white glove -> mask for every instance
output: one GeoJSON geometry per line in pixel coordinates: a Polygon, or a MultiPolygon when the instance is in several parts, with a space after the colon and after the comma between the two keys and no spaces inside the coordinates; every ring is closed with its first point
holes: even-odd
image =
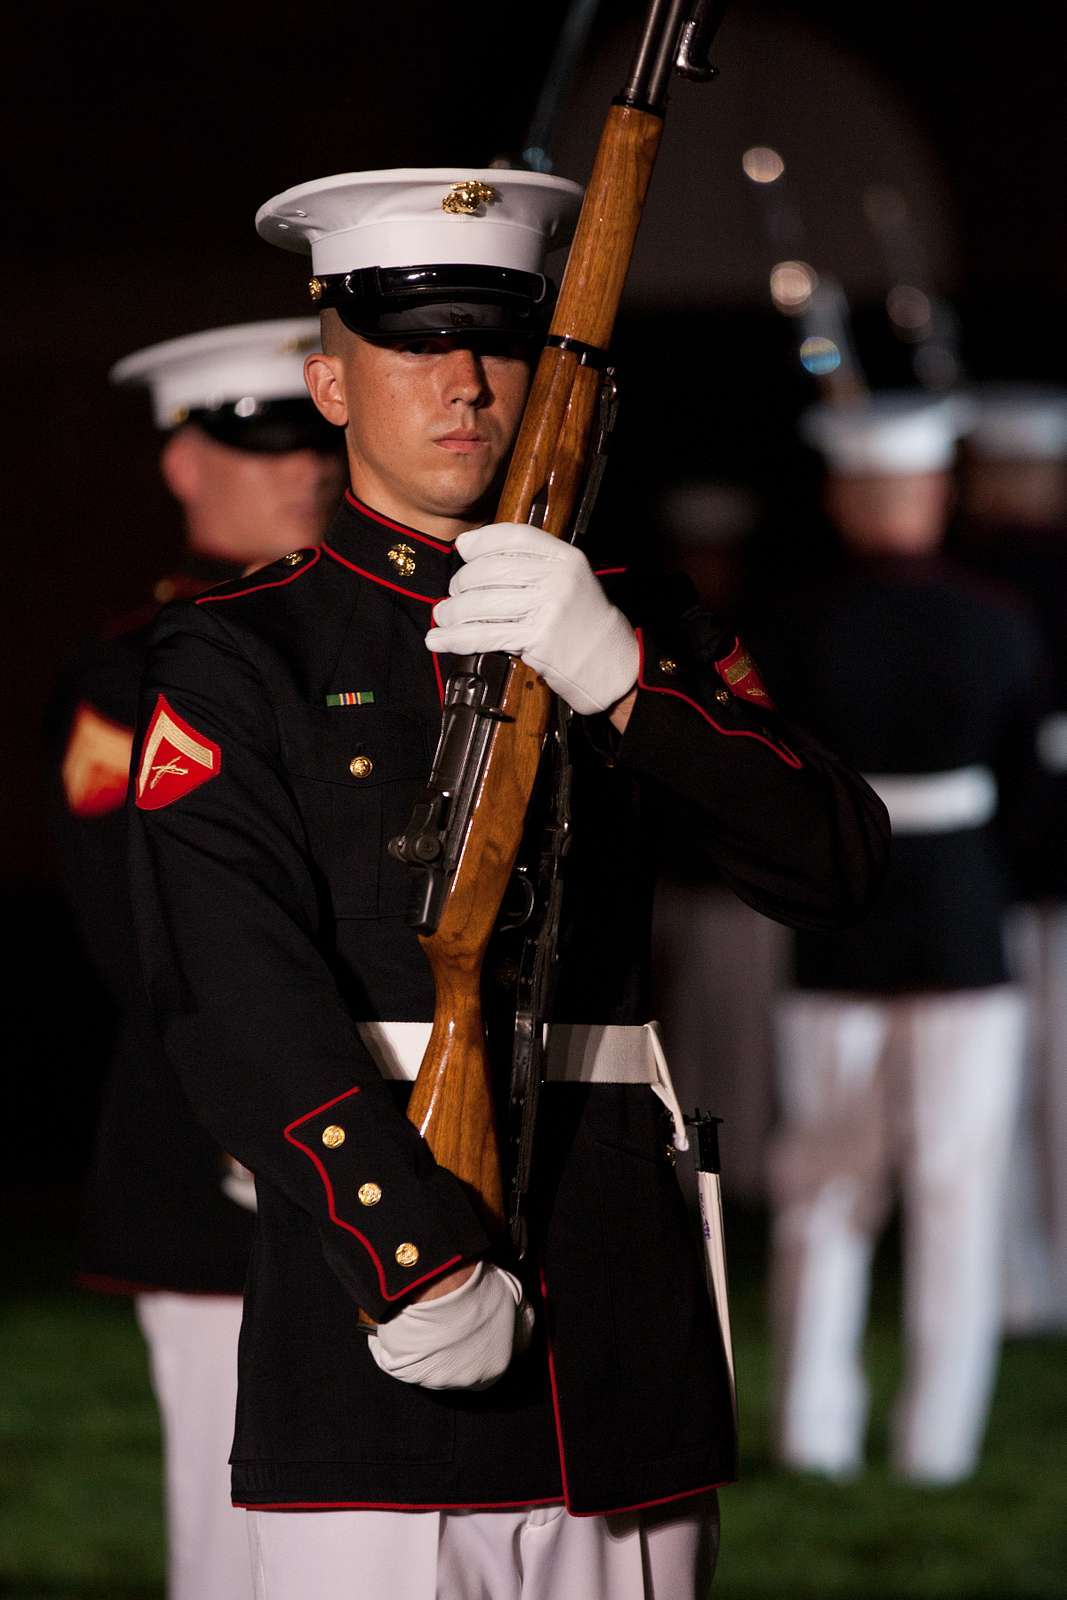
{"type": "Polygon", "coordinates": [[[517,655],[578,713],[587,715],[610,708],[635,686],[640,652],[633,630],[624,615],[608,601],[585,556],[578,549],[526,524],[493,524],[461,534],[455,543],[465,563],[451,580],[449,597],[433,608],[436,626],[425,639],[431,651],[461,655],[498,650],[517,655]]]}
{"type": "Polygon", "coordinates": [[[470,1278],[458,1288],[435,1299],[412,1304],[377,1329],[368,1339],[373,1359],[382,1371],[402,1382],[415,1383],[431,1389],[458,1388],[485,1389],[505,1372],[513,1354],[523,1351],[529,1343],[534,1319],[533,1307],[524,1299],[520,1283],[512,1274],[486,1262],[479,1262],[470,1278]]]}

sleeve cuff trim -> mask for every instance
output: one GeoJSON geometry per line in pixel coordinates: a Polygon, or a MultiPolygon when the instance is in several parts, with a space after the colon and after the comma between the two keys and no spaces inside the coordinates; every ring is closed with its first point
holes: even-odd
{"type": "Polygon", "coordinates": [[[354,1236],[364,1247],[374,1263],[382,1299],[390,1304],[409,1295],[413,1289],[438,1277],[461,1262],[463,1257],[458,1253],[416,1279],[405,1282],[402,1288],[392,1293],[388,1290],[383,1263],[370,1241],[362,1232],[337,1214],[335,1194],[331,1179],[318,1153],[310,1146],[294,1135],[296,1129],[341,1102],[359,1093],[361,1088],[357,1085],[296,1119],[285,1128],[284,1134],[287,1141],[308,1156],[318,1172],[326,1191],[328,1212],[331,1222],[354,1236]]]}

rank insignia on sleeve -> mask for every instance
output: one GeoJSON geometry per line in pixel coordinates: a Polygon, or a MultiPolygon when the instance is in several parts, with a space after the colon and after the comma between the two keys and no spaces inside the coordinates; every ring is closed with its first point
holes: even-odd
{"type": "Polygon", "coordinates": [[[726,656],[715,663],[716,670],[734,696],[773,710],[774,704],[751,657],[738,638],[732,651],[726,656]]]}
{"type": "Polygon", "coordinates": [[[164,696],[160,694],[145,736],[138,772],[136,805],[141,809],[160,809],[172,803],[216,776],[221,769],[221,750],[219,746],[185,722],[169,704],[164,696]]]}
{"type": "Polygon", "coordinates": [[[76,710],[61,767],[61,776],[69,810],[75,815],[85,818],[99,816],[122,806],[127,791],[133,740],[133,731],[106,718],[84,701],[76,710]]]}

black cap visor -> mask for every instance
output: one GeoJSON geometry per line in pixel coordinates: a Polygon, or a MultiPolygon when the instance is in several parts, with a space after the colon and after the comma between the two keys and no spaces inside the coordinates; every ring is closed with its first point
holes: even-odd
{"type": "Polygon", "coordinates": [[[326,421],[309,399],[292,397],[287,399],[254,402],[255,410],[249,410],[249,399],[244,399],[209,409],[191,409],[186,420],[196,425],[216,441],[232,448],[259,454],[281,454],[310,449],[322,454],[337,454],[342,447],[343,431],[326,421]]]}
{"type": "Polygon", "coordinates": [[[374,340],[401,340],[416,335],[489,335],[538,338],[545,334],[556,297],[555,287],[543,276],[513,269],[455,264],[438,264],[422,266],[362,269],[311,279],[312,300],[319,309],[333,308],[350,331],[374,340]]]}

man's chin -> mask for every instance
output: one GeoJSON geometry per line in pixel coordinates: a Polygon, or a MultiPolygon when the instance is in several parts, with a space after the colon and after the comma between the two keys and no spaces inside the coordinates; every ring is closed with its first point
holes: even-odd
{"type": "Polygon", "coordinates": [[[474,481],[471,475],[449,474],[443,481],[439,478],[426,486],[425,503],[427,511],[434,515],[459,521],[468,521],[474,524],[483,522],[494,513],[503,477],[498,475],[487,482],[483,473],[474,481]]]}

